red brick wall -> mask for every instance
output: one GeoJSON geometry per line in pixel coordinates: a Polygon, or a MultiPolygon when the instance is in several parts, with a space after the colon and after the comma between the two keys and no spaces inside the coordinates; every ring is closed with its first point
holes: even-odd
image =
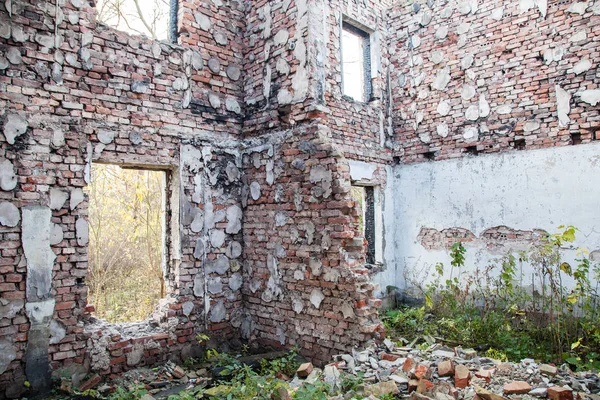
{"type": "Polygon", "coordinates": [[[574,143],[594,141],[595,132],[600,128],[598,108],[582,101],[576,92],[598,88],[600,77],[598,69],[600,30],[600,16],[589,7],[582,15],[568,11],[571,2],[549,1],[545,17],[537,7],[521,11],[519,1],[500,2],[478,1],[478,9],[473,14],[468,7],[462,12],[454,2],[443,5],[436,3],[432,9],[421,3],[419,13],[410,5],[396,5],[389,13],[390,38],[389,50],[393,67],[391,81],[393,97],[396,142],[400,149],[397,153],[402,162],[416,162],[428,159],[445,159],[459,157],[473,152],[486,153],[569,145],[573,143],[572,134],[581,135],[574,143]],[[556,84],[571,95],[568,127],[558,126],[556,84]],[[475,112],[482,94],[490,108],[489,115],[470,120],[465,117],[470,106],[475,112]],[[430,87],[443,68],[449,68],[450,80],[443,91],[430,87]],[[578,74],[574,73],[574,66],[583,59],[591,60],[591,69],[578,74]],[[442,116],[437,110],[441,101],[446,101],[450,107],[442,116]],[[492,14],[499,6],[504,8],[500,19],[492,19],[492,14]],[[443,62],[434,64],[434,52],[443,52],[443,62]],[[469,85],[475,90],[463,99],[462,92],[465,85],[469,85]],[[416,38],[419,47],[408,48],[409,38],[416,38]],[[573,41],[575,35],[585,31],[585,38],[573,41]],[[427,22],[430,16],[430,22],[424,26],[417,21],[427,22]],[[552,59],[552,50],[557,56],[552,59]]]}

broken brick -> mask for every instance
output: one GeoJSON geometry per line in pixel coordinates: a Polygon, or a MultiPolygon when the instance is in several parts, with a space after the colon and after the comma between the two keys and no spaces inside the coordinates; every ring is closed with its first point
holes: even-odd
{"type": "Polygon", "coordinates": [[[446,360],[439,362],[437,367],[438,369],[438,375],[441,377],[450,376],[454,375],[455,371],[454,365],[453,361],[449,360],[446,360]]]}
{"type": "Polygon", "coordinates": [[[300,365],[296,372],[298,377],[301,378],[306,378],[313,371],[313,367],[312,363],[308,362],[300,365]]]}
{"type": "Polygon", "coordinates": [[[548,399],[553,400],[573,400],[573,393],[572,389],[567,388],[559,386],[553,386],[548,388],[547,395],[548,399]]]}
{"type": "Polygon", "coordinates": [[[465,366],[461,364],[459,364],[455,366],[455,386],[458,388],[464,388],[468,386],[469,384],[470,379],[471,375],[469,369],[465,366]]]}
{"type": "Polygon", "coordinates": [[[503,388],[504,394],[524,394],[529,392],[532,388],[530,384],[524,381],[514,381],[509,383],[505,384],[503,388]]]}

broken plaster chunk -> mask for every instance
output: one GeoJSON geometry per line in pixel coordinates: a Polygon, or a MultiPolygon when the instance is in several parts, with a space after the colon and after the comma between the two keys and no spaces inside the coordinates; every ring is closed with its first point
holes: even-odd
{"type": "Polygon", "coordinates": [[[318,309],[319,309],[320,306],[325,297],[323,293],[320,289],[316,288],[314,288],[311,293],[310,297],[310,301],[313,306],[318,309]]]}
{"type": "Polygon", "coordinates": [[[450,69],[449,67],[445,67],[440,70],[436,76],[432,85],[432,88],[438,90],[443,91],[451,80],[450,73],[450,69]]]}
{"type": "Polygon", "coordinates": [[[290,68],[288,63],[286,59],[284,58],[279,58],[276,64],[276,68],[277,72],[283,75],[288,75],[290,71],[290,68]]]}
{"type": "Polygon", "coordinates": [[[348,303],[344,303],[342,307],[342,313],[344,317],[344,319],[353,318],[355,317],[355,313],[353,307],[348,303]]]}
{"type": "Polygon", "coordinates": [[[190,316],[194,309],[194,303],[191,301],[187,301],[182,304],[182,311],[185,316],[188,317],[190,316]]]}
{"type": "Polygon", "coordinates": [[[3,131],[6,139],[9,144],[14,144],[16,137],[23,135],[27,130],[29,126],[28,122],[25,118],[18,114],[12,113],[6,116],[4,123],[3,131]]]}
{"type": "Polygon", "coordinates": [[[221,100],[220,100],[219,96],[214,93],[210,92],[208,96],[209,102],[211,106],[212,107],[216,109],[220,108],[221,104],[221,100]]]}
{"type": "Polygon", "coordinates": [[[590,90],[587,90],[580,92],[579,91],[576,95],[580,97],[581,101],[582,101],[589,104],[593,106],[596,106],[599,102],[600,104],[600,89],[594,89],[590,90]]]}
{"type": "Polygon", "coordinates": [[[4,191],[10,191],[14,189],[17,184],[17,180],[16,176],[14,172],[14,167],[11,161],[0,157],[0,188],[4,191]]]}
{"type": "Polygon", "coordinates": [[[232,259],[235,259],[239,257],[242,253],[242,247],[240,243],[236,241],[231,241],[228,246],[226,250],[226,256],[232,259]]]}
{"type": "Polygon", "coordinates": [[[418,135],[418,136],[422,143],[429,144],[431,141],[431,135],[427,132],[426,132],[418,135]]]}
{"type": "Polygon", "coordinates": [[[421,43],[421,39],[418,35],[414,35],[410,37],[409,42],[409,47],[410,49],[414,49],[419,47],[421,43]]]}
{"type": "Polygon", "coordinates": [[[225,46],[228,44],[228,39],[226,35],[222,32],[216,31],[218,32],[213,32],[213,37],[216,43],[220,45],[225,46]]]}
{"type": "Polygon", "coordinates": [[[573,72],[577,75],[578,75],[589,70],[592,66],[592,62],[588,59],[583,59],[576,63],[573,68],[573,72]]]}
{"type": "Polygon", "coordinates": [[[472,7],[470,3],[468,2],[463,2],[458,5],[458,10],[461,14],[466,15],[472,12],[472,7]]]}
{"type": "Polygon", "coordinates": [[[17,226],[20,220],[20,213],[18,208],[14,204],[7,202],[0,202],[0,225],[8,227],[13,227],[17,226]]]}
{"type": "Polygon", "coordinates": [[[303,311],[304,307],[304,302],[301,298],[297,297],[293,297],[292,300],[292,308],[296,314],[300,314],[303,311]]]}
{"type": "Polygon", "coordinates": [[[570,104],[571,96],[568,92],[563,89],[558,85],[555,85],[556,98],[557,104],[557,114],[559,122],[559,126],[564,127],[568,126],[570,120],[569,116],[570,110],[570,104]]]}
{"type": "Polygon", "coordinates": [[[84,199],[84,193],[82,189],[80,188],[76,188],[75,190],[71,191],[70,198],[70,210],[74,210],[84,199]]]}
{"type": "Polygon", "coordinates": [[[464,22],[459,25],[457,29],[457,34],[462,35],[468,33],[469,29],[470,31],[471,24],[467,22],[464,22]]]}
{"type": "Polygon", "coordinates": [[[0,338],[0,374],[3,374],[8,368],[12,361],[16,359],[17,355],[17,350],[13,342],[14,342],[12,338],[8,336],[0,338]]]}
{"type": "Polygon", "coordinates": [[[232,81],[236,81],[239,80],[241,73],[240,68],[234,65],[231,65],[226,68],[226,74],[232,81]]]}
{"type": "Polygon", "coordinates": [[[219,60],[213,57],[208,60],[208,66],[212,73],[217,74],[220,72],[220,64],[219,60]]]}
{"type": "Polygon", "coordinates": [[[77,244],[81,246],[86,246],[89,241],[89,228],[88,223],[85,219],[81,217],[77,219],[76,224],[76,232],[77,244]]]}
{"type": "Polygon", "coordinates": [[[440,18],[445,19],[450,18],[452,15],[454,11],[454,9],[452,5],[449,5],[443,9],[442,10],[440,13],[440,18]]]}

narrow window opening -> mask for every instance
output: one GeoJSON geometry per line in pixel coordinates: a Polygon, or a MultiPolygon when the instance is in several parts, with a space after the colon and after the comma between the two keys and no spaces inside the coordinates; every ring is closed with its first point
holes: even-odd
{"type": "Polygon", "coordinates": [[[516,150],[525,150],[526,143],[525,139],[516,139],[518,140],[514,140],[513,145],[516,150]]]}
{"type": "Polygon", "coordinates": [[[371,96],[371,73],[370,34],[343,21],[342,25],[341,44],[342,74],[342,81],[343,95],[347,96],[357,101],[365,102],[369,100],[371,96]]]}
{"type": "Polygon", "coordinates": [[[98,0],[96,7],[98,20],[115,29],[132,34],[144,35],[154,39],[176,41],[176,27],[177,5],[170,0],[98,0]],[[173,18],[175,18],[175,24],[173,24],[173,18]]]}
{"type": "Polygon", "coordinates": [[[423,152],[423,157],[427,160],[431,161],[435,160],[436,154],[437,153],[433,151],[429,151],[424,153],[423,152]]]}
{"type": "Polygon", "coordinates": [[[360,209],[359,220],[359,229],[368,244],[366,258],[366,262],[369,264],[376,264],[376,235],[375,212],[375,200],[374,187],[368,186],[352,186],[352,194],[360,209]]]}
{"type": "Polygon", "coordinates": [[[577,145],[582,143],[581,133],[571,133],[572,146],[573,145],[577,145]]]}
{"type": "Polygon", "coordinates": [[[147,318],[156,307],[160,299],[165,297],[166,291],[164,268],[166,258],[166,190],[167,172],[137,168],[126,168],[116,165],[93,163],[92,168],[91,181],[87,188],[89,199],[89,216],[90,238],[88,250],[88,275],[87,282],[89,290],[88,303],[94,306],[96,317],[115,323],[139,321],[147,318]]]}

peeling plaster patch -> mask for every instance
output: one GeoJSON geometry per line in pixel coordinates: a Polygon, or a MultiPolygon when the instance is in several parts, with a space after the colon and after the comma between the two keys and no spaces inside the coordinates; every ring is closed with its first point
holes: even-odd
{"type": "Polygon", "coordinates": [[[583,15],[585,12],[588,6],[588,2],[575,2],[571,4],[567,10],[567,12],[574,13],[581,15],[583,15]]]}
{"type": "Polygon", "coordinates": [[[201,211],[197,211],[195,215],[193,220],[190,225],[190,229],[195,233],[198,233],[202,231],[204,224],[204,215],[201,211]]]}
{"type": "Polygon", "coordinates": [[[434,37],[438,40],[443,40],[447,37],[448,33],[448,29],[447,25],[440,25],[436,31],[434,37]]]}
{"type": "Polygon", "coordinates": [[[577,75],[578,75],[589,70],[592,66],[592,62],[588,59],[583,59],[576,63],[573,68],[573,72],[577,75]]]}
{"type": "Polygon", "coordinates": [[[443,52],[439,51],[440,50],[436,50],[431,53],[430,61],[431,60],[434,64],[438,64],[440,63],[444,60],[444,56],[443,52]]]}
{"type": "Polygon", "coordinates": [[[467,22],[464,22],[460,24],[457,29],[457,34],[462,35],[468,33],[471,27],[471,24],[467,22]]]}
{"type": "Polygon", "coordinates": [[[198,273],[198,274],[195,275],[194,280],[193,292],[196,297],[204,297],[204,280],[202,275],[198,273]]]}
{"type": "Polygon", "coordinates": [[[465,118],[468,120],[475,121],[480,118],[479,117],[479,109],[478,105],[473,105],[469,107],[468,108],[465,113],[465,118]]]}
{"type": "Polygon", "coordinates": [[[68,193],[58,189],[54,188],[53,187],[50,191],[50,208],[53,210],[59,210],[62,208],[66,201],[68,197],[68,193]]]}
{"type": "Polygon", "coordinates": [[[75,190],[71,191],[70,198],[70,210],[74,210],[84,199],[85,198],[83,190],[80,188],[76,188],[75,190]]]}
{"type": "Polygon", "coordinates": [[[502,105],[498,107],[495,110],[497,114],[504,115],[510,114],[512,110],[512,107],[509,105],[502,105]]]}
{"type": "Polygon", "coordinates": [[[216,304],[212,305],[210,311],[210,321],[214,323],[217,323],[223,321],[226,317],[226,310],[222,300],[219,300],[216,304]]]}
{"type": "Polygon", "coordinates": [[[304,301],[297,295],[292,295],[292,308],[296,314],[299,314],[303,311],[304,307],[304,301]]]}
{"type": "Polygon", "coordinates": [[[183,314],[187,317],[189,317],[193,311],[194,309],[194,303],[191,301],[187,301],[182,304],[182,308],[183,314]]]}
{"type": "Polygon", "coordinates": [[[451,80],[450,73],[450,69],[449,67],[445,67],[440,70],[436,76],[436,77],[432,85],[432,88],[438,90],[443,91],[451,80]]]}
{"type": "Polygon", "coordinates": [[[449,133],[449,129],[447,124],[446,123],[442,123],[438,125],[436,129],[437,129],[437,134],[442,137],[444,138],[448,136],[449,133]]]}
{"type": "Polygon", "coordinates": [[[468,142],[473,142],[478,140],[479,136],[479,130],[477,127],[471,126],[466,128],[465,128],[463,132],[463,138],[468,142]]]}
{"type": "Polygon", "coordinates": [[[19,114],[8,114],[5,119],[4,124],[3,131],[6,139],[9,144],[14,144],[16,137],[23,135],[27,130],[29,125],[27,120],[19,114]]]}
{"type": "Polygon", "coordinates": [[[346,303],[344,303],[342,307],[342,311],[344,318],[345,319],[350,318],[354,318],[355,316],[354,310],[350,304],[346,303]]]}
{"type": "Polygon", "coordinates": [[[280,227],[286,225],[287,223],[287,218],[286,214],[282,212],[279,212],[275,214],[275,225],[276,227],[280,227]]]}
{"type": "Polygon", "coordinates": [[[288,63],[285,58],[279,58],[276,64],[276,68],[277,72],[283,75],[288,75],[290,71],[290,68],[288,63]]]}
{"type": "Polygon", "coordinates": [[[202,30],[206,31],[210,30],[212,25],[211,22],[210,18],[204,14],[200,13],[201,12],[197,12],[193,14],[196,22],[202,30]]]}
{"type": "Polygon", "coordinates": [[[427,144],[431,142],[431,136],[427,131],[426,133],[422,133],[418,135],[419,139],[424,143],[427,144]]]}
{"type": "Polygon", "coordinates": [[[242,247],[240,243],[236,241],[231,241],[228,246],[226,250],[226,254],[228,258],[234,259],[238,258],[241,255],[242,251],[242,247]]]}
{"type": "Polygon", "coordinates": [[[233,97],[227,97],[225,101],[225,107],[227,111],[233,112],[237,114],[241,114],[241,108],[237,100],[233,97]]]}
{"type": "Polygon", "coordinates": [[[6,336],[0,339],[0,374],[3,374],[8,368],[11,362],[16,359],[16,349],[13,343],[13,339],[6,336]]]}
{"type": "Polygon", "coordinates": [[[59,344],[66,335],[66,328],[64,324],[59,321],[53,319],[50,323],[50,338],[49,343],[52,344],[59,344]]]}
{"type": "Polygon", "coordinates": [[[470,100],[475,96],[476,92],[475,88],[468,84],[464,84],[461,91],[461,96],[463,100],[470,100]]]}
{"type": "Polygon", "coordinates": [[[496,8],[491,12],[490,17],[491,18],[498,21],[502,19],[504,14],[504,10],[503,7],[500,7],[496,8]]]}
{"type": "Polygon", "coordinates": [[[225,240],[225,232],[219,229],[215,229],[211,231],[210,236],[210,241],[211,245],[215,248],[220,248],[223,244],[225,240]]]}
{"type": "Polygon", "coordinates": [[[10,319],[14,317],[23,310],[24,304],[24,300],[20,299],[9,300],[1,298],[0,301],[0,317],[10,319]]]}
{"type": "Polygon", "coordinates": [[[77,241],[78,245],[83,246],[87,245],[87,244],[89,240],[89,228],[88,223],[85,219],[81,217],[77,219],[76,224],[76,233],[77,241]]]}
{"type": "Polygon", "coordinates": [[[352,180],[357,181],[365,180],[369,180],[373,179],[373,175],[376,169],[376,166],[360,161],[353,160],[349,160],[350,174],[352,180]]]}
{"type": "Polygon", "coordinates": [[[52,272],[54,261],[56,257],[50,246],[51,228],[51,217],[52,213],[50,209],[46,207],[36,206],[23,207],[22,238],[22,243],[25,257],[27,261],[27,266],[26,289],[28,301],[36,301],[47,298],[50,294],[52,282],[52,272]]]}
{"type": "Polygon", "coordinates": [[[584,31],[580,31],[570,37],[569,40],[571,42],[575,43],[583,41],[587,39],[587,33],[584,31]]]}
{"type": "Polygon", "coordinates": [[[479,101],[479,116],[483,118],[489,116],[490,112],[490,107],[486,99],[484,94],[480,94],[479,101]]]}
{"type": "Polygon", "coordinates": [[[576,95],[580,97],[582,101],[589,104],[593,106],[596,106],[599,102],[600,104],[600,89],[594,89],[592,90],[587,90],[580,92],[576,93],[576,95]]]}
{"type": "Polygon", "coordinates": [[[259,199],[261,195],[261,190],[260,185],[258,182],[254,181],[250,184],[250,194],[253,200],[255,200],[255,201],[259,199]]]}
{"type": "Polygon", "coordinates": [[[469,68],[473,65],[474,59],[473,55],[469,53],[467,53],[461,60],[461,67],[463,70],[467,70],[469,68]]]}
{"type": "Polygon", "coordinates": [[[20,215],[19,210],[16,206],[11,203],[7,202],[0,202],[0,225],[9,227],[13,227],[17,226],[20,220],[20,215]]]}
{"type": "Polygon", "coordinates": [[[289,33],[287,30],[283,29],[278,31],[273,40],[274,40],[274,44],[275,46],[284,45],[288,42],[289,37],[289,33]]]}
{"type": "Polygon", "coordinates": [[[4,158],[0,158],[0,188],[4,191],[10,191],[14,189],[17,184],[17,180],[16,176],[14,172],[14,167],[11,161],[4,158]]]}
{"type": "Polygon", "coordinates": [[[198,238],[196,241],[193,255],[194,257],[195,258],[199,260],[203,259],[205,251],[205,246],[204,242],[202,238],[198,238]]]}
{"type": "Polygon", "coordinates": [[[50,243],[51,245],[55,245],[61,243],[64,238],[64,233],[61,226],[57,224],[52,224],[51,230],[50,243]]]}
{"type": "Polygon", "coordinates": [[[320,289],[316,288],[314,288],[311,293],[310,297],[310,301],[313,306],[318,309],[319,309],[320,306],[325,297],[323,293],[320,289]]]}
{"type": "Polygon", "coordinates": [[[539,121],[533,120],[529,120],[531,121],[528,121],[524,124],[523,129],[526,132],[531,132],[536,130],[539,129],[540,125],[539,121]]]}
{"type": "Polygon", "coordinates": [[[232,291],[236,291],[240,289],[243,283],[243,279],[241,274],[238,273],[234,273],[229,279],[229,286],[232,291]]]}
{"type": "Polygon", "coordinates": [[[230,267],[229,259],[225,255],[219,254],[216,259],[206,263],[206,274],[215,273],[222,275],[228,271],[230,267]]]}
{"type": "Polygon", "coordinates": [[[557,104],[557,111],[559,123],[559,126],[564,127],[568,126],[570,120],[569,116],[570,110],[570,104],[571,96],[568,92],[563,89],[558,85],[555,85],[556,98],[557,104]]]}
{"type": "Polygon", "coordinates": [[[443,100],[438,104],[437,111],[438,113],[443,116],[447,116],[450,113],[451,107],[448,101],[447,100],[443,100]]]}
{"type": "Polygon", "coordinates": [[[223,288],[222,282],[220,277],[211,277],[207,279],[207,289],[209,293],[214,294],[219,294],[222,292],[223,288]]]}
{"type": "Polygon", "coordinates": [[[242,212],[241,208],[236,205],[233,205],[227,208],[227,218],[228,222],[226,227],[225,232],[229,234],[236,234],[241,230],[242,212]]]}

